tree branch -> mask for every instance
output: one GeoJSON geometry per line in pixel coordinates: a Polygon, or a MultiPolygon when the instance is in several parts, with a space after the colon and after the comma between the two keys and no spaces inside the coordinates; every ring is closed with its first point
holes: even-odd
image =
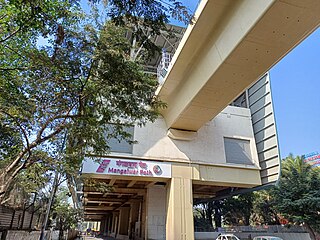
{"type": "Polygon", "coordinates": [[[64,128],[65,130],[66,125],[63,123],[65,123],[65,119],[62,124],[56,128],[57,129],[48,135],[42,138],[38,139],[37,138],[35,142],[38,144],[36,145],[38,145],[48,140],[49,139],[50,139],[61,132],[64,128]]]}
{"type": "Polygon", "coordinates": [[[7,168],[6,166],[6,172],[10,172],[13,169],[15,165],[17,165],[19,161],[23,158],[26,153],[28,152],[29,154],[28,158],[30,158],[31,154],[31,149],[29,139],[26,131],[15,117],[14,117],[9,113],[6,112],[2,110],[0,110],[0,111],[8,116],[14,120],[20,129],[25,139],[27,146],[18,156],[7,168]]]}
{"type": "MultiPolygon", "coordinates": [[[[23,163],[11,174],[9,178],[4,178],[5,180],[5,184],[4,182],[5,187],[3,189],[2,187],[2,192],[0,192],[0,196],[5,195],[5,194],[12,183],[13,180],[16,176],[25,166],[27,162],[30,157],[30,154],[24,163],[23,163]]],[[[21,159],[24,155],[24,154],[22,155],[21,156],[20,160],[16,162],[16,164],[12,165],[11,168],[10,172],[14,166],[15,168],[15,166],[21,159]]],[[[5,201],[2,201],[1,204],[4,204],[5,201]]],[[[5,173],[8,174],[8,172],[5,173]]]]}
{"type": "Polygon", "coordinates": [[[0,16],[0,20],[1,20],[7,16],[7,14],[3,14],[5,15],[0,16]]]}
{"type": "Polygon", "coordinates": [[[4,45],[4,47],[8,49],[18,55],[22,58],[27,59],[25,56],[26,55],[21,54],[21,48],[19,53],[18,51],[17,51],[11,47],[7,45],[4,45]]]}
{"type": "Polygon", "coordinates": [[[0,112],[1,112],[8,116],[15,121],[17,125],[20,129],[23,134],[24,137],[26,142],[28,153],[29,151],[29,156],[31,156],[30,144],[29,141],[27,133],[25,130],[16,118],[10,114],[2,110],[0,110],[0,112]]]}
{"type": "MultiPolygon", "coordinates": [[[[57,127],[55,131],[54,131],[48,135],[42,138],[41,137],[41,136],[43,132],[51,121],[47,121],[46,123],[47,124],[43,126],[37,136],[36,140],[34,141],[30,144],[28,140],[27,143],[27,148],[26,148],[22,151],[19,154],[13,162],[8,166],[7,166],[5,170],[7,173],[12,171],[18,163],[24,157],[27,152],[29,152],[28,160],[31,155],[31,149],[35,148],[35,147],[51,138],[61,132],[65,127],[65,123],[67,118],[65,118],[61,125],[57,127]]],[[[68,111],[67,115],[69,114],[73,107],[68,111]]],[[[25,165],[24,163],[23,168],[25,165]]],[[[25,164],[27,162],[26,160],[25,164]]],[[[20,168],[19,172],[21,170],[20,168]]]]}
{"type": "Polygon", "coordinates": [[[48,126],[52,121],[60,119],[64,119],[63,124],[64,124],[67,118],[74,118],[82,116],[80,115],[70,115],[70,113],[72,110],[76,105],[76,103],[70,107],[70,109],[65,113],[67,114],[56,115],[49,118],[47,120],[44,124],[40,129],[37,135],[36,140],[38,139],[40,140],[43,133],[48,126]]]}
{"type": "MultiPolygon", "coordinates": [[[[20,152],[13,162],[8,166],[5,169],[5,171],[7,174],[12,171],[12,170],[20,161],[28,151],[32,149],[32,147],[31,147],[28,149],[26,148],[20,152]]],[[[33,144],[29,145],[32,146],[32,145],[33,144]]]]}
{"type": "Polygon", "coordinates": [[[17,67],[13,68],[0,68],[0,71],[8,71],[23,70],[27,70],[27,68],[23,67],[17,67]]]}
{"type": "Polygon", "coordinates": [[[0,43],[2,43],[6,41],[18,33],[21,29],[21,27],[20,27],[13,32],[3,39],[0,40],[0,43]]]}
{"type": "MultiPolygon", "coordinates": [[[[21,152],[20,153],[14,161],[6,168],[6,172],[7,174],[12,171],[15,166],[17,166],[19,161],[23,158],[25,154],[33,148],[44,142],[61,132],[65,127],[65,126],[66,125],[62,124],[53,132],[45,137],[44,137],[40,139],[36,139],[35,141],[30,144],[28,149],[26,148],[21,152]]],[[[25,167],[30,157],[30,155],[29,155],[25,162],[18,167],[10,176],[7,180],[6,178],[6,185],[10,183],[15,176],[25,167]]]]}
{"type": "MultiPolygon", "coordinates": [[[[37,135],[36,140],[31,143],[30,144],[25,131],[19,123],[17,122],[18,126],[20,126],[23,133],[26,139],[27,147],[22,150],[11,164],[5,168],[5,172],[8,173],[12,171],[18,164],[25,155],[27,153],[29,153],[28,160],[31,155],[31,149],[35,148],[35,147],[53,137],[58,134],[66,127],[65,124],[67,117],[68,116],[72,117],[73,116],[75,117],[77,115],[69,115],[69,114],[74,107],[75,105],[70,108],[66,114],[67,115],[61,115],[59,116],[64,116],[64,119],[61,124],[57,127],[55,131],[54,131],[48,135],[42,138],[41,137],[42,133],[44,132],[47,127],[53,120],[58,119],[57,116],[48,119],[47,121],[42,127],[37,135]]],[[[22,164],[22,168],[18,170],[18,172],[24,167],[27,161],[26,160],[24,164],[22,164]]],[[[1,110],[1,112],[2,112],[12,117],[11,115],[1,110]]]]}
{"type": "Polygon", "coordinates": [[[82,85],[80,91],[80,93],[82,93],[88,81],[91,76],[92,68],[93,70],[93,65],[95,61],[93,61],[90,63],[90,67],[89,70],[88,75],[85,80],[85,81],[82,85]]]}
{"type": "Polygon", "coordinates": [[[139,54],[143,48],[144,44],[149,40],[150,40],[151,36],[150,34],[144,41],[139,48],[132,59],[134,62],[136,60],[139,54]]]}

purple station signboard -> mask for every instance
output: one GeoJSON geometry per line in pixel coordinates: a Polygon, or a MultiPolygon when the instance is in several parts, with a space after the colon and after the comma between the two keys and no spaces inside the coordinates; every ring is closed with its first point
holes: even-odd
{"type": "Polygon", "coordinates": [[[86,158],[83,164],[82,173],[85,174],[99,174],[112,175],[131,176],[148,177],[152,177],[171,178],[171,163],[157,161],[141,160],[128,159],[116,158],[110,158],[97,158],[93,159],[89,158],[86,158]]]}

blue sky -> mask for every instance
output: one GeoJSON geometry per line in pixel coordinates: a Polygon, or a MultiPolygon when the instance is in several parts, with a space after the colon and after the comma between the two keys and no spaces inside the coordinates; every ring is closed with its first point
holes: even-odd
{"type": "Polygon", "coordinates": [[[319,59],[320,53],[320,29],[318,29],[294,49],[270,70],[270,75],[275,113],[276,119],[281,156],[285,157],[290,153],[296,155],[300,155],[315,151],[320,151],[320,78],[320,63],[319,59]]]}

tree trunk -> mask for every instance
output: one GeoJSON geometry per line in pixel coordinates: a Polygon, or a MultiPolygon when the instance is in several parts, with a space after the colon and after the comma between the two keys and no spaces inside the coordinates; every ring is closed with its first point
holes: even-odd
{"type": "Polygon", "coordinates": [[[0,175],[0,203],[3,204],[4,199],[5,201],[6,194],[8,190],[11,183],[12,183],[12,179],[11,181],[7,181],[7,176],[6,178],[7,173],[6,172],[2,172],[0,175]]]}
{"type": "Polygon", "coordinates": [[[70,174],[66,174],[67,178],[67,186],[71,194],[72,200],[73,200],[74,208],[79,208],[79,202],[77,196],[75,183],[71,175],[70,174]]]}
{"type": "Polygon", "coordinates": [[[211,228],[213,228],[213,218],[212,218],[214,206],[213,207],[213,202],[211,202],[213,201],[209,202],[207,208],[208,206],[207,211],[207,219],[209,220],[207,220],[210,227],[211,228]]]}
{"type": "Polygon", "coordinates": [[[311,228],[309,224],[305,223],[304,224],[304,225],[310,236],[311,240],[319,240],[319,238],[317,238],[315,233],[312,228],[311,228]]]}
{"type": "Polygon", "coordinates": [[[220,212],[219,214],[217,210],[214,216],[215,227],[217,228],[221,228],[222,224],[222,218],[220,212]]]}
{"type": "Polygon", "coordinates": [[[222,218],[221,207],[221,203],[218,199],[217,201],[214,201],[214,216],[215,228],[221,228],[222,226],[222,218]]]}
{"type": "Polygon", "coordinates": [[[60,216],[59,223],[59,240],[63,240],[64,239],[63,236],[64,238],[63,234],[64,236],[63,231],[63,222],[61,217],[60,216]]]}
{"type": "Polygon", "coordinates": [[[0,204],[3,204],[4,200],[5,202],[5,197],[7,196],[9,189],[18,173],[22,170],[24,165],[22,164],[16,168],[12,171],[9,172],[3,171],[0,173],[0,204]]]}
{"type": "Polygon", "coordinates": [[[250,224],[250,216],[252,215],[245,215],[244,218],[244,224],[245,226],[249,226],[250,224]]]}

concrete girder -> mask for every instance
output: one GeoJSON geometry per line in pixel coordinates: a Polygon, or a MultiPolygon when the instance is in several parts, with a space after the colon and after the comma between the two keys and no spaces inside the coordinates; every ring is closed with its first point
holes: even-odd
{"type": "Polygon", "coordinates": [[[267,0],[263,1],[249,0],[208,0],[201,2],[196,13],[196,23],[188,28],[173,59],[163,86],[159,89],[158,94],[161,100],[167,103],[168,107],[162,111],[168,127],[183,130],[196,131],[223,110],[227,105],[267,71],[320,25],[320,1],[308,0],[303,1],[295,0],[267,0]]]}

